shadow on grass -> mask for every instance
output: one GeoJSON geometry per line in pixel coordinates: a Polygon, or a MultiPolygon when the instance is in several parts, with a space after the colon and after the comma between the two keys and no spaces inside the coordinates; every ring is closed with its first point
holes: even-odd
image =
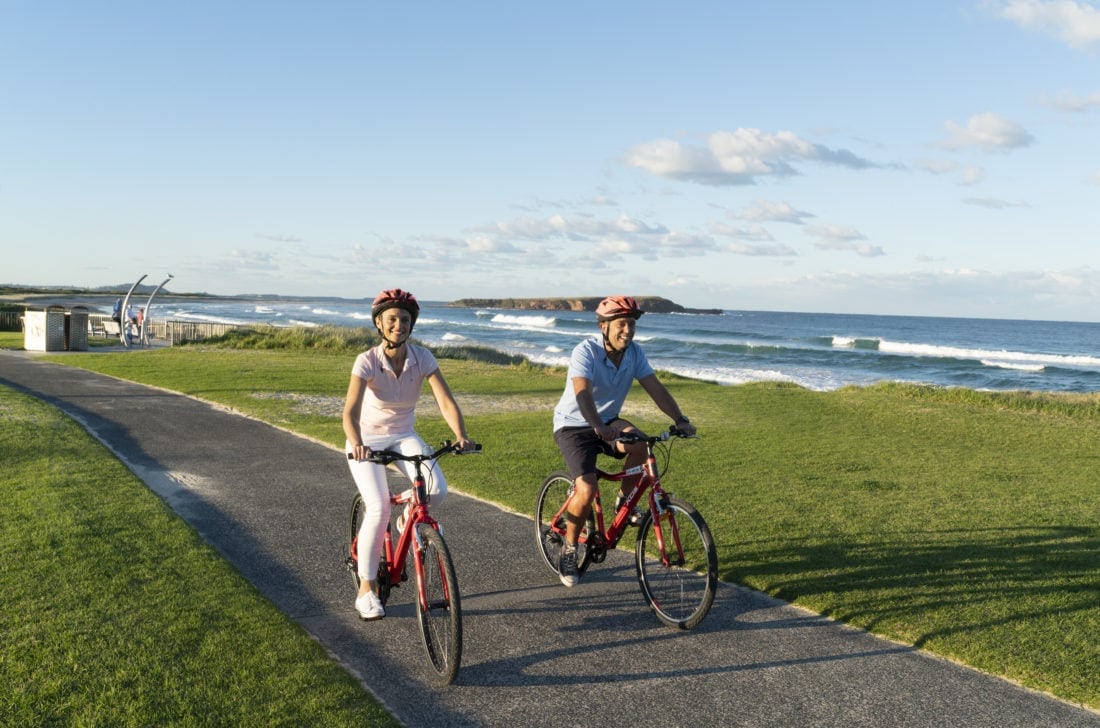
{"type": "Polygon", "coordinates": [[[904,625],[918,633],[912,644],[920,647],[943,637],[1057,615],[1062,618],[1074,613],[1097,609],[1100,602],[1100,530],[1081,526],[1018,527],[916,531],[904,534],[860,534],[832,540],[779,541],[759,550],[745,544],[726,545],[725,553],[752,551],[752,565],[732,568],[721,574],[722,579],[745,583],[787,601],[802,604],[823,614],[874,631],[885,624],[904,625]]]}

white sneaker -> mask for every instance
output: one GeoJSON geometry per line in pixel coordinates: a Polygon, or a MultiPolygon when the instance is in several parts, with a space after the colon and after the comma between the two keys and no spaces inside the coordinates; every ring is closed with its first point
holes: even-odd
{"type": "Polygon", "coordinates": [[[369,591],[356,599],[355,604],[356,611],[363,620],[375,620],[385,617],[385,610],[378,596],[373,591],[369,591]]]}

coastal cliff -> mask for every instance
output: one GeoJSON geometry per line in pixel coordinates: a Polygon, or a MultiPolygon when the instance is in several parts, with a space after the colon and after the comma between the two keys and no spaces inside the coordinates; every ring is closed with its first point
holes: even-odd
{"type": "MultiPolygon", "coordinates": [[[[594,311],[603,297],[563,297],[561,298],[510,298],[488,299],[462,299],[445,304],[452,307],[513,309],[526,310],[547,310],[594,311]]],[[[688,308],[664,298],[656,296],[634,296],[643,311],[654,313],[723,314],[722,309],[706,309],[688,308]]]]}

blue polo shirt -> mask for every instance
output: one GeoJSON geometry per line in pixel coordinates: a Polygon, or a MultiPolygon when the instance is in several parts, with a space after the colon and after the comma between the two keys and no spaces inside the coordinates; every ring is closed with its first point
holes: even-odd
{"type": "Polygon", "coordinates": [[[583,341],[574,348],[571,355],[565,390],[554,411],[553,427],[555,431],[567,427],[586,427],[590,425],[581,414],[574,390],[573,379],[581,377],[591,381],[593,396],[602,421],[606,423],[619,417],[624,402],[634,381],[655,374],[644,353],[637,343],[631,342],[618,366],[609,360],[601,338],[590,338],[583,341]]]}

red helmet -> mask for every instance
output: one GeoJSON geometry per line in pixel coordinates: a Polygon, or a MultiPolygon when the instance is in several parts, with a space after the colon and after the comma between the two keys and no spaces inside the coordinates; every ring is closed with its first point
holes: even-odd
{"type": "Polygon", "coordinates": [[[415,324],[419,313],[419,306],[414,296],[409,292],[397,288],[382,291],[374,300],[371,312],[373,320],[386,310],[395,307],[402,308],[411,314],[412,324],[415,324]]]}
{"type": "Polygon", "coordinates": [[[630,317],[636,320],[644,313],[640,308],[633,297],[625,296],[611,296],[601,300],[596,309],[597,321],[602,322],[624,317],[630,317]]]}

